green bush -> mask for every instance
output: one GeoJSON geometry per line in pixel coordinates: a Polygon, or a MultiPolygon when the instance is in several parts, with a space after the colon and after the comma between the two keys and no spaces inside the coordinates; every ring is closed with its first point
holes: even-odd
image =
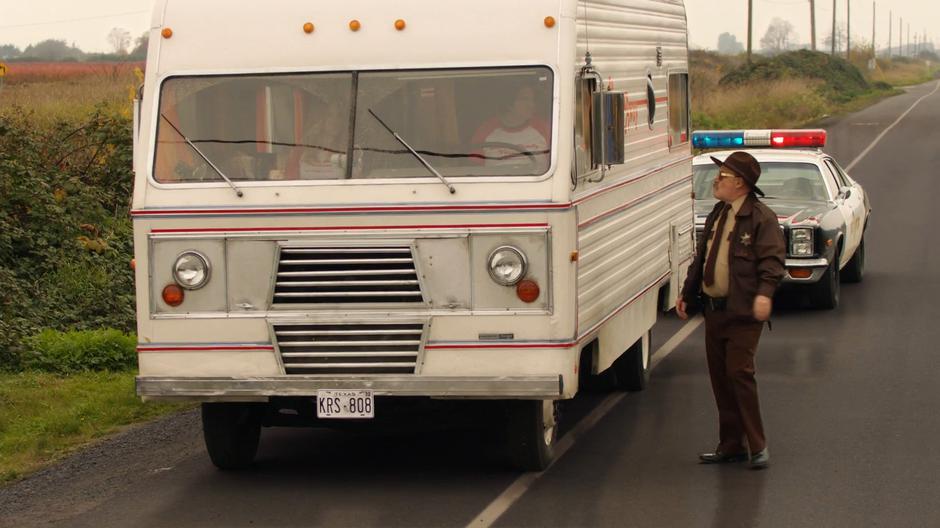
{"type": "Polygon", "coordinates": [[[22,367],[21,356],[27,351],[23,339],[46,329],[64,331],[112,327],[129,333],[134,327],[134,284],[129,262],[133,255],[132,226],[128,209],[133,185],[131,127],[130,119],[101,110],[76,123],[62,121],[50,126],[36,126],[35,115],[17,108],[4,108],[0,110],[0,370],[14,371],[22,367]]]}
{"type": "Polygon", "coordinates": [[[134,367],[136,363],[136,337],[114,329],[61,332],[47,329],[36,335],[23,339],[24,350],[21,359],[23,367],[33,370],[61,374],[71,374],[88,371],[123,371],[134,367]]]}
{"type": "Polygon", "coordinates": [[[756,60],[752,63],[743,65],[727,74],[719,83],[723,86],[738,86],[760,81],[770,81],[807,78],[821,81],[817,87],[818,92],[828,100],[835,103],[845,103],[870,91],[872,87],[859,68],[842,58],[834,57],[824,53],[805,50],[800,50],[781,54],[770,58],[756,60]]]}

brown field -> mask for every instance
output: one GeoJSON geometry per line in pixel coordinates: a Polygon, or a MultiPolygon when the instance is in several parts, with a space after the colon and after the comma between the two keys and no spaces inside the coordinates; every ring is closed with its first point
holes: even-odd
{"type": "Polygon", "coordinates": [[[10,63],[0,91],[0,116],[9,112],[20,111],[32,112],[37,124],[46,124],[61,120],[70,121],[80,120],[99,107],[108,112],[117,112],[129,117],[134,91],[143,82],[142,63],[10,63]]]}
{"type": "Polygon", "coordinates": [[[134,73],[135,69],[144,70],[144,62],[13,62],[7,64],[7,73],[4,81],[7,86],[26,83],[69,81],[76,81],[91,78],[109,80],[115,80],[128,77],[134,73]]]}

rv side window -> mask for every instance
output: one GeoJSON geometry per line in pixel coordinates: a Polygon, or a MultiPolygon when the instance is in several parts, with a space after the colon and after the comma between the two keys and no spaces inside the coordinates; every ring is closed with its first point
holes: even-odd
{"type": "Polygon", "coordinates": [[[689,78],[687,73],[669,75],[668,98],[669,130],[669,145],[674,147],[688,142],[690,137],[689,124],[689,92],[688,88],[689,78]]]}
{"type": "Polygon", "coordinates": [[[596,169],[596,165],[592,157],[591,117],[592,113],[592,95],[596,88],[596,80],[589,78],[579,78],[577,83],[576,92],[575,143],[575,170],[578,178],[582,177],[596,169]]]}

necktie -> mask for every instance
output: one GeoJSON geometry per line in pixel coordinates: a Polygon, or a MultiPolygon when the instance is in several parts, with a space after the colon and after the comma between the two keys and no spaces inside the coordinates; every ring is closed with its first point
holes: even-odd
{"type": "Polygon", "coordinates": [[[707,257],[704,269],[704,285],[711,287],[714,283],[715,268],[722,236],[731,206],[726,204],[721,214],[717,225],[715,229],[715,233],[711,247],[707,257]]]}

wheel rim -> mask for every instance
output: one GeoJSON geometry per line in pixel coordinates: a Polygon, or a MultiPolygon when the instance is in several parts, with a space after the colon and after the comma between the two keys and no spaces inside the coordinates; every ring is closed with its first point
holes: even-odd
{"type": "Polygon", "coordinates": [[[551,446],[554,441],[557,419],[557,407],[554,400],[543,400],[542,405],[543,431],[543,440],[546,446],[551,446]]]}

